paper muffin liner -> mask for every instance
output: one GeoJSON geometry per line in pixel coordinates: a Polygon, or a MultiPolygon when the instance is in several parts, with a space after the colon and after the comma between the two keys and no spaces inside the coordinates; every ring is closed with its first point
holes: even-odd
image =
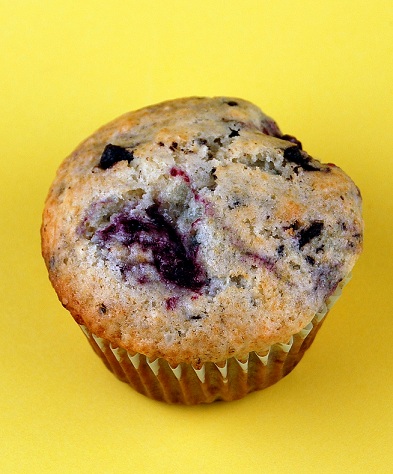
{"type": "Polygon", "coordinates": [[[153,399],[170,403],[184,404],[189,405],[212,402],[218,400],[229,401],[239,399],[251,392],[271,386],[291,372],[301,359],[306,351],[310,346],[323,323],[328,312],[341,295],[342,289],[350,279],[349,275],[338,286],[335,292],[330,296],[310,323],[297,333],[293,335],[287,343],[279,343],[272,345],[265,353],[251,352],[243,359],[232,357],[220,363],[206,362],[198,369],[187,363],[181,363],[174,367],[162,358],[151,360],[146,356],[140,353],[129,353],[122,348],[113,346],[110,342],[91,333],[84,325],[80,326],[92,347],[108,368],[121,380],[131,385],[136,391],[153,399]]]}

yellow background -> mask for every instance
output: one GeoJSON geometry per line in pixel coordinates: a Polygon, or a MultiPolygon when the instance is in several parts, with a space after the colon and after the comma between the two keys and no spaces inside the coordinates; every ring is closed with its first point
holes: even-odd
{"type": "Polygon", "coordinates": [[[1,305],[0,328],[0,472],[9,473],[172,473],[393,472],[393,316],[391,306],[393,267],[392,231],[393,227],[393,5],[390,0],[338,1],[242,0],[92,1],[0,0],[0,224],[1,305]],[[146,399],[112,376],[90,349],[77,325],[60,305],[48,281],[40,254],[39,227],[44,199],[59,162],[87,135],[121,113],[164,100],[189,95],[233,95],[251,100],[276,119],[284,132],[297,136],[312,156],[340,165],[362,189],[366,225],[365,248],[351,281],[305,358],[292,374],[276,385],[237,402],[197,407],[170,406],[146,399]]]}

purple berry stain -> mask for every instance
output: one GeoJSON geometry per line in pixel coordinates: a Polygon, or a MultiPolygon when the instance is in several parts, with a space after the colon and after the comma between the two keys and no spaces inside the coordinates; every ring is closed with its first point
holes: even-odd
{"type": "Polygon", "coordinates": [[[190,183],[190,179],[186,172],[176,167],[172,167],[170,171],[171,176],[173,177],[180,176],[186,183],[190,183]]]}
{"type": "Polygon", "coordinates": [[[280,138],[282,134],[281,133],[279,128],[275,121],[271,119],[270,119],[263,122],[262,130],[261,130],[264,134],[275,137],[280,138]]]}
{"type": "Polygon", "coordinates": [[[246,252],[245,255],[253,260],[257,265],[257,266],[261,266],[265,268],[270,271],[274,271],[275,269],[275,263],[273,259],[267,256],[259,255],[254,253],[248,252],[246,252]]]}
{"type": "Polygon", "coordinates": [[[174,296],[176,297],[171,297],[167,299],[166,300],[166,309],[167,311],[172,310],[172,311],[176,308],[179,298],[179,297],[174,296]]]}
{"type": "Polygon", "coordinates": [[[186,246],[182,237],[161,212],[157,204],[154,204],[145,210],[146,216],[133,216],[126,213],[120,213],[114,216],[110,225],[96,232],[98,239],[106,245],[111,241],[116,241],[127,247],[131,247],[134,244],[139,244],[143,250],[151,250],[153,258],[153,264],[164,281],[168,283],[173,283],[179,287],[195,291],[199,291],[206,282],[206,275],[196,260],[197,246],[194,242],[186,246]]]}

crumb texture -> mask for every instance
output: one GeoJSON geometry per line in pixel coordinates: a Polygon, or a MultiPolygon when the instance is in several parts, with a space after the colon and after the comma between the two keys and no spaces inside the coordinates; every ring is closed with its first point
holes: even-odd
{"type": "Polygon", "coordinates": [[[308,323],[352,268],[362,248],[361,195],[352,180],[336,165],[320,163],[306,152],[297,138],[281,132],[276,123],[251,103],[237,98],[195,98],[166,102],[126,114],[103,127],[81,144],[61,165],[47,197],[42,226],[42,249],[51,280],[61,301],[79,323],[87,326],[91,332],[132,353],[139,352],[151,358],[163,357],[171,363],[188,362],[197,367],[207,361],[218,362],[233,356],[240,358],[252,351],[263,352],[272,344],[286,341],[308,323]]]}

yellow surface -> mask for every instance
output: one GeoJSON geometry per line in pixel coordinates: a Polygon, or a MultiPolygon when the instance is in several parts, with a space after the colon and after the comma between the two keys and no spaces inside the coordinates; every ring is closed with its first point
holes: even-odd
{"type": "Polygon", "coordinates": [[[173,0],[161,1],[98,1],[0,0],[0,193],[1,213],[0,241],[1,286],[0,350],[1,360],[0,405],[0,473],[174,473],[393,472],[393,319],[391,304],[393,269],[392,218],[393,154],[393,10],[392,1],[261,1],[173,0]],[[39,231],[41,210],[49,185],[60,162],[86,135],[123,112],[166,99],[191,95],[235,95],[251,100],[276,119],[284,131],[300,138],[308,152],[327,162],[335,162],[351,175],[363,192],[366,227],[365,251],[343,296],[326,321],[312,348],[294,372],[275,386],[237,402],[190,408],[171,406],[148,400],[117,380],[101,365],[76,325],[59,303],[49,284],[40,254],[39,231]]]}

